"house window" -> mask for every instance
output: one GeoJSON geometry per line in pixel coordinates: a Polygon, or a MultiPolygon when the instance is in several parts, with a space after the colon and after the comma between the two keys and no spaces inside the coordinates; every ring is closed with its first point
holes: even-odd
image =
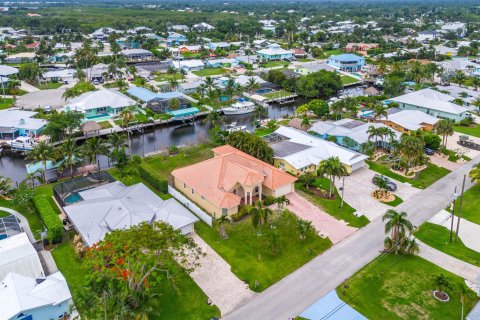
{"type": "Polygon", "coordinates": [[[224,208],[222,208],[222,215],[224,216],[228,214],[228,209],[224,208]]]}
{"type": "Polygon", "coordinates": [[[257,187],[259,186],[255,187],[254,192],[257,193],[259,192],[259,187],[257,187]]]}
{"type": "Polygon", "coordinates": [[[183,183],[183,188],[186,188],[186,183],[183,183]]]}

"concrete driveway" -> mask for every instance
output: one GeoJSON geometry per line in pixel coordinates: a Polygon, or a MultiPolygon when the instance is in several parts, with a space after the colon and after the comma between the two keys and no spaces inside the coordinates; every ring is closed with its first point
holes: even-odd
{"type": "MultiPolygon", "coordinates": [[[[465,150],[464,155],[472,159],[480,155],[480,151],[470,149],[462,147],[456,143],[459,139],[459,135],[465,135],[457,132],[453,132],[455,133],[453,135],[448,137],[447,142],[447,148],[451,150],[455,150],[460,149],[465,150]]],[[[480,144],[480,138],[469,136],[470,140],[476,143],[480,144]]]]}
{"type": "MultiPolygon", "coordinates": [[[[345,177],[345,184],[344,199],[348,204],[357,210],[356,215],[364,215],[371,221],[372,221],[380,217],[389,209],[394,209],[394,207],[389,206],[378,201],[371,196],[371,193],[377,188],[372,182],[372,178],[377,173],[367,168],[361,168],[352,173],[350,176],[345,177]]],[[[391,179],[393,181],[397,184],[397,191],[393,192],[404,201],[408,200],[412,196],[421,191],[407,184],[391,179]]],[[[336,187],[339,188],[342,186],[342,180],[336,181],[336,187]]]]}
{"type": "Polygon", "coordinates": [[[436,152],[433,156],[429,156],[430,162],[440,167],[442,167],[452,171],[462,166],[462,163],[458,163],[454,162],[448,160],[448,157],[442,157],[437,153],[436,152]]]}
{"type": "Polygon", "coordinates": [[[338,243],[352,234],[358,229],[356,228],[348,226],[346,222],[338,220],[323,211],[295,192],[286,195],[290,202],[287,208],[299,217],[307,221],[311,221],[318,233],[329,238],[332,242],[334,244],[338,243]]]}

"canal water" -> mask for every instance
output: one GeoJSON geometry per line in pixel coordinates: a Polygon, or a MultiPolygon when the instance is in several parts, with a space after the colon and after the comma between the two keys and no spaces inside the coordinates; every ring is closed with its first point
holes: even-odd
{"type": "MultiPolygon", "coordinates": [[[[140,155],[165,149],[169,146],[174,145],[190,145],[199,143],[205,141],[209,138],[208,133],[211,125],[203,119],[197,119],[193,124],[181,125],[159,126],[146,130],[144,134],[131,135],[131,153],[140,155]]],[[[26,172],[25,161],[24,157],[17,155],[13,155],[7,150],[0,159],[0,175],[11,178],[15,182],[21,182],[24,178],[26,172]]],[[[268,118],[277,120],[281,118],[285,115],[293,115],[297,105],[305,104],[305,100],[298,99],[294,104],[284,105],[271,105],[268,109],[268,118]]],[[[254,114],[245,114],[247,115],[225,116],[225,124],[230,124],[235,121],[239,125],[245,126],[251,131],[255,118],[254,114]]],[[[101,168],[105,168],[108,164],[108,158],[100,156],[99,159],[101,168]]]]}

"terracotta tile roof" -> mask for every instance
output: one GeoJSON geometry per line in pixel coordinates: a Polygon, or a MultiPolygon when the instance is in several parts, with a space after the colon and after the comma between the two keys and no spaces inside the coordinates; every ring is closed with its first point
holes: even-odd
{"type": "Polygon", "coordinates": [[[174,170],[172,175],[192,188],[198,193],[220,208],[231,208],[239,205],[241,200],[239,196],[229,192],[237,183],[246,186],[254,186],[260,184],[270,189],[274,190],[294,182],[298,179],[290,175],[229,145],[225,145],[211,150],[215,153],[216,157],[182,168],[174,170]]]}

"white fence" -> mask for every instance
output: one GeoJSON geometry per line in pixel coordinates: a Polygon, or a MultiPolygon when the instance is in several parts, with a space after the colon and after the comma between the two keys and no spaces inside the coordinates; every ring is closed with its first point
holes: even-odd
{"type": "Polygon", "coordinates": [[[172,187],[168,185],[168,191],[172,196],[189,209],[210,226],[212,226],[212,217],[205,212],[201,209],[194,203],[179,192],[172,187]]]}

